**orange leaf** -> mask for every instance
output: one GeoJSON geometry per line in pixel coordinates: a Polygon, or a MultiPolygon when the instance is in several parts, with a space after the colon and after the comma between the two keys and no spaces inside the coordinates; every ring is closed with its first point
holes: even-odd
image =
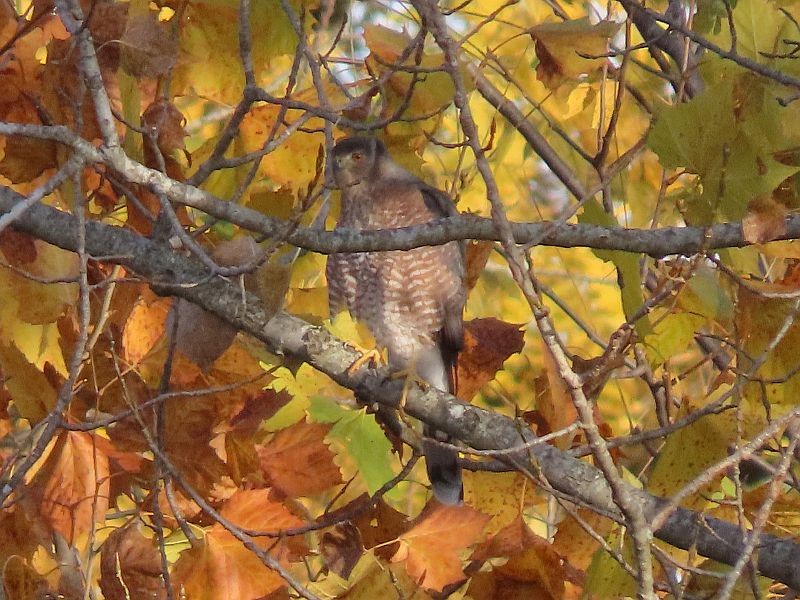
{"type": "Polygon", "coordinates": [[[95,436],[85,432],[62,431],[56,439],[54,447],[36,477],[33,490],[38,502],[40,513],[50,526],[71,543],[81,534],[88,531],[94,518],[99,523],[105,518],[109,497],[109,463],[107,455],[102,452],[100,444],[96,443],[95,436]]]}
{"type": "MultiPolygon", "coordinates": [[[[270,499],[270,490],[266,489],[242,490],[236,492],[225,504],[221,511],[221,515],[239,527],[245,529],[268,531],[276,531],[294,527],[304,524],[299,518],[291,513],[283,504],[270,499]]],[[[212,529],[212,533],[220,532],[224,530],[221,525],[215,524],[212,529]]]]}
{"type": "Polygon", "coordinates": [[[466,506],[440,506],[431,511],[414,527],[399,538],[400,547],[392,558],[392,562],[405,562],[407,572],[425,588],[441,591],[446,586],[459,581],[464,577],[459,551],[475,543],[490,517],[466,506]]]}
{"type": "Polygon", "coordinates": [[[484,318],[465,322],[465,338],[464,349],[459,357],[457,381],[458,383],[457,396],[464,400],[470,400],[481,387],[493,379],[497,371],[501,369],[504,362],[513,354],[522,351],[524,334],[519,325],[512,324],[493,318],[484,318]]]}
{"type": "Polygon", "coordinates": [[[137,597],[159,600],[166,597],[166,591],[163,584],[160,555],[152,541],[142,535],[137,525],[132,524],[113,532],[103,544],[101,552],[101,568],[100,587],[106,600],[124,600],[137,597]]]}
{"type": "Polygon", "coordinates": [[[173,582],[190,600],[209,600],[250,599],[261,598],[283,586],[285,582],[277,573],[265,566],[257,556],[246,548],[228,532],[224,531],[206,537],[204,542],[182,553],[173,570],[173,582]]]}
{"type": "Polygon", "coordinates": [[[334,456],[323,440],[330,428],[326,425],[300,422],[279,432],[266,444],[257,447],[258,452],[264,474],[274,487],[288,496],[304,496],[317,493],[341,482],[341,473],[333,460],[334,456]]]}
{"type": "MultiPolygon", "coordinates": [[[[226,600],[230,598],[261,598],[284,585],[284,581],[277,573],[265,566],[259,558],[217,522],[210,530],[203,543],[182,553],[174,569],[175,580],[184,590],[190,600],[226,600]]],[[[236,491],[221,510],[221,515],[241,528],[263,531],[276,531],[301,525],[302,521],[281,504],[270,499],[270,489],[236,491]]],[[[259,538],[256,543],[263,548],[270,547],[272,556],[285,553],[285,544],[279,544],[276,550],[272,548],[274,540],[270,538],[259,538]]]]}

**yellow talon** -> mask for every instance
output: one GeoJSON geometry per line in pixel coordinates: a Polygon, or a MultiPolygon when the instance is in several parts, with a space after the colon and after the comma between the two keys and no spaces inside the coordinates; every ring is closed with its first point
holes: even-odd
{"type": "Polygon", "coordinates": [[[364,366],[370,363],[374,365],[378,364],[381,360],[382,356],[380,352],[376,349],[366,350],[358,348],[354,348],[362,352],[361,356],[354,361],[347,369],[347,374],[351,376],[364,366]]]}

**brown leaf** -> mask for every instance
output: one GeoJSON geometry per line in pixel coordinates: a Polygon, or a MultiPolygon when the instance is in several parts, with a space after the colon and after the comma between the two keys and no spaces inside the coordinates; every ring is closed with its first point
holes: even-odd
{"type": "Polygon", "coordinates": [[[377,556],[388,560],[397,550],[396,544],[389,544],[390,540],[397,540],[403,533],[409,529],[410,521],[408,517],[387,504],[384,500],[380,499],[372,510],[360,513],[355,522],[360,532],[364,547],[373,550],[377,556]]]}
{"type": "Polygon", "coordinates": [[[52,451],[35,477],[32,489],[39,506],[39,512],[48,523],[71,544],[80,535],[88,532],[94,518],[100,523],[104,520],[109,500],[109,460],[95,440],[95,436],[85,432],[63,431],[57,437],[52,451]]]}
{"type": "Polygon", "coordinates": [[[176,347],[183,355],[198,366],[203,372],[207,372],[211,366],[231,345],[235,339],[237,330],[217,316],[180,297],[177,302],[174,314],[178,320],[176,335],[176,347]]]}
{"type": "Polygon", "coordinates": [[[167,596],[163,581],[160,555],[152,541],[142,535],[137,521],[113,532],[103,544],[101,551],[101,574],[99,582],[105,600],[159,600],[167,596]]]}
{"type": "Polygon", "coordinates": [[[284,580],[274,571],[265,566],[257,556],[226,531],[206,536],[204,542],[182,553],[173,570],[173,583],[176,587],[176,598],[180,589],[187,599],[196,600],[229,600],[233,598],[250,599],[261,598],[285,586],[284,580]]]}
{"type": "Polygon", "coordinates": [[[19,232],[9,228],[7,228],[0,233],[0,250],[10,264],[20,267],[23,267],[35,261],[37,257],[37,250],[35,242],[35,238],[26,233],[19,232]]]}
{"type": "MultiPolygon", "coordinates": [[[[172,103],[166,100],[158,100],[147,107],[142,116],[142,126],[149,130],[149,135],[144,136],[144,163],[152,169],[162,170],[159,154],[163,160],[166,174],[179,181],[183,181],[183,167],[178,160],[178,152],[186,152],[186,145],[184,139],[187,134],[183,127],[186,123],[185,117],[172,103]]],[[[182,222],[187,221],[184,210],[182,209],[177,213],[182,222]]]]}
{"type": "MultiPolygon", "coordinates": [[[[78,286],[73,283],[47,283],[34,280],[19,273],[4,269],[0,274],[0,290],[19,299],[16,311],[18,317],[27,323],[38,325],[54,322],[72,306],[77,298],[78,286]]],[[[21,247],[16,255],[24,260],[35,257],[19,265],[25,273],[44,280],[62,280],[76,277],[78,272],[78,260],[75,254],[39,240],[34,240],[35,252],[31,255],[28,248],[21,247]]]]}
{"type": "Polygon", "coordinates": [[[399,538],[400,547],[392,558],[392,562],[404,562],[406,569],[410,576],[426,588],[441,591],[447,586],[455,583],[464,578],[459,552],[476,542],[490,517],[466,506],[447,506],[439,505],[420,520],[414,527],[399,538]]]}
{"type": "Polygon", "coordinates": [[[484,241],[474,240],[469,242],[466,248],[466,266],[465,283],[467,290],[471,290],[477,282],[483,270],[494,247],[494,243],[490,241],[484,241]]]}
{"type": "Polygon", "coordinates": [[[351,522],[347,521],[335,526],[333,530],[326,532],[323,536],[321,542],[321,554],[329,570],[335,573],[344,579],[348,579],[352,571],[363,553],[363,547],[359,531],[351,522]]]}
{"type": "Polygon", "coordinates": [[[767,196],[754,199],[749,204],[747,213],[742,220],[742,229],[744,238],[749,242],[758,244],[774,240],[786,234],[786,219],[787,213],[786,206],[773,200],[772,197],[767,196]]]}
{"type": "MultiPolygon", "coordinates": [[[[542,354],[545,374],[537,379],[537,392],[536,399],[537,413],[547,422],[547,431],[542,430],[538,432],[541,436],[572,424],[577,418],[577,413],[568,389],[555,364],[553,357],[548,349],[544,347],[542,354]]],[[[553,442],[554,446],[564,449],[571,447],[575,435],[557,437],[553,442]]]]}
{"type": "MultiPolygon", "coordinates": [[[[0,151],[4,151],[0,160],[0,174],[15,183],[21,183],[33,181],[46,170],[56,168],[58,164],[55,145],[53,141],[20,136],[14,136],[4,137],[0,136],[0,142],[5,141],[4,148],[0,144],[0,151]]],[[[42,125],[35,111],[30,107],[29,103],[21,103],[9,110],[3,117],[4,121],[27,124],[42,125]]]]}
{"type": "Polygon", "coordinates": [[[501,557],[509,559],[502,565],[493,568],[501,574],[514,580],[535,583],[547,593],[542,598],[559,599],[563,597],[566,574],[561,558],[548,541],[533,533],[524,521],[521,514],[516,519],[476,549],[472,559],[483,561],[496,557],[501,557]]]}
{"type": "Polygon", "coordinates": [[[323,440],[331,426],[302,421],[279,432],[268,442],[257,447],[262,469],[265,476],[272,486],[291,497],[310,495],[321,492],[341,482],[341,473],[333,460],[334,456],[323,440]]]}
{"type": "Polygon", "coordinates": [[[154,14],[149,13],[131,17],[127,22],[124,34],[121,39],[121,66],[129,73],[135,77],[156,77],[167,74],[176,63],[178,47],[177,41],[171,33],[168,23],[160,22],[154,14]]]}
{"type": "Polygon", "coordinates": [[[538,78],[551,89],[557,88],[565,78],[574,79],[582,75],[591,74],[602,68],[609,60],[603,56],[608,50],[609,42],[619,28],[619,24],[611,21],[602,21],[593,25],[587,18],[555,23],[544,23],[531,28],[530,33],[535,42],[535,50],[540,62],[536,69],[538,78]]]}
{"type": "Polygon", "coordinates": [[[457,396],[464,400],[470,400],[483,386],[494,378],[497,371],[501,369],[504,362],[513,354],[522,351],[524,334],[519,325],[510,324],[494,318],[474,319],[465,323],[465,340],[464,349],[459,357],[457,376],[457,396]]]}

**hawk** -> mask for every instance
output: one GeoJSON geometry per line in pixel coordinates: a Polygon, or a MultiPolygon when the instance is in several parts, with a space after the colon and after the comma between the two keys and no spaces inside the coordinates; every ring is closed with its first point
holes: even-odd
{"type": "MultiPolygon", "coordinates": [[[[435,388],[454,394],[456,358],[463,345],[463,311],[466,297],[464,248],[462,243],[450,242],[440,246],[421,247],[409,250],[334,254],[329,256],[326,269],[331,316],[346,309],[369,329],[379,345],[387,350],[389,365],[395,369],[412,372],[435,388]]],[[[392,229],[426,223],[458,214],[453,202],[445,193],[426,184],[393,161],[383,143],[375,138],[353,137],[339,141],[332,151],[332,169],[334,178],[341,191],[341,209],[337,227],[358,230],[392,229]]],[[[458,504],[462,496],[461,472],[456,452],[437,443],[441,435],[427,428],[425,432],[424,450],[428,475],[436,498],[445,504],[458,504]]]]}

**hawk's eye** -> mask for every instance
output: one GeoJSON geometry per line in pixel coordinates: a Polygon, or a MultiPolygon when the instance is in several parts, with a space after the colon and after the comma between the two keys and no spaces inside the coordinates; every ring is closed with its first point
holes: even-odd
{"type": "Polygon", "coordinates": [[[359,152],[355,152],[351,154],[353,161],[361,161],[363,158],[363,153],[359,152]]]}

